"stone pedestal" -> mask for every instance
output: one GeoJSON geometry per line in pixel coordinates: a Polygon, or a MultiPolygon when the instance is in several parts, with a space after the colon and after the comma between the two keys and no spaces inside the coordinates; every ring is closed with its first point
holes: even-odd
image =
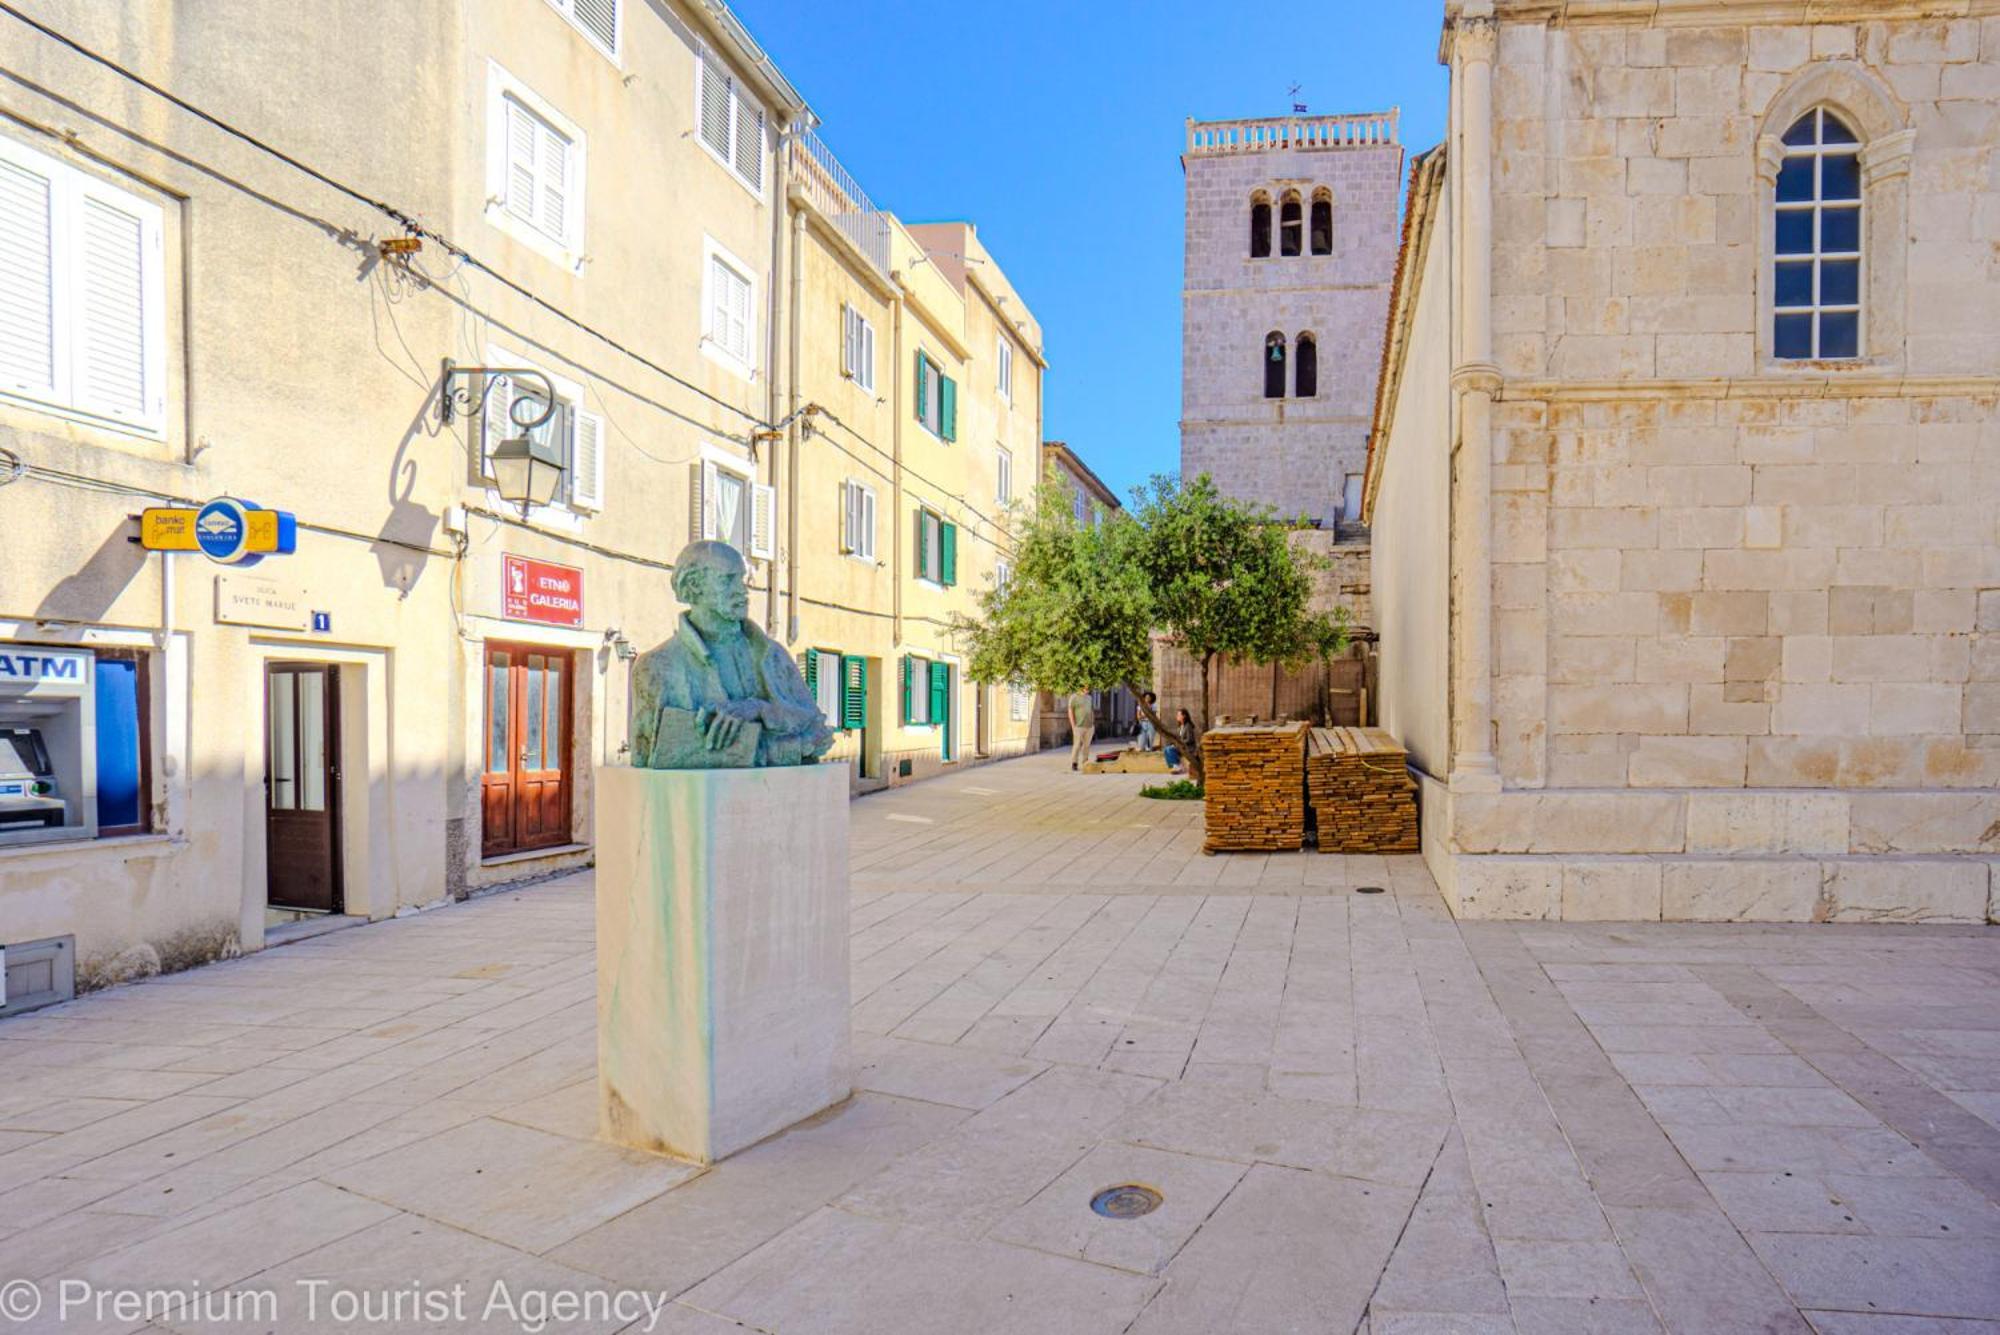
{"type": "Polygon", "coordinates": [[[599,1083],[603,1134],[615,1142],[699,1162],[714,1162],[845,1098],[851,1093],[849,983],[848,768],[842,764],[761,769],[670,771],[605,766],[596,771],[596,895],[599,1083]]]}

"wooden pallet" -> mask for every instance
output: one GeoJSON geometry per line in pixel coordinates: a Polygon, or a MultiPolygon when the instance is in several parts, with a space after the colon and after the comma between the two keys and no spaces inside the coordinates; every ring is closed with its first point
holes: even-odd
{"type": "Polygon", "coordinates": [[[1296,850],[1303,846],[1305,821],[1304,760],[1307,726],[1301,723],[1217,727],[1204,734],[1201,741],[1204,776],[1205,852],[1296,850]]]}
{"type": "Polygon", "coordinates": [[[1419,829],[1415,781],[1409,776],[1406,752],[1384,728],[1340,727],[1313,729],[1308,739],[1305,765],[1307,794],[1317,823],[1319,851],[1351,853],[1413,853],[1419,851],[1419,829]]]}

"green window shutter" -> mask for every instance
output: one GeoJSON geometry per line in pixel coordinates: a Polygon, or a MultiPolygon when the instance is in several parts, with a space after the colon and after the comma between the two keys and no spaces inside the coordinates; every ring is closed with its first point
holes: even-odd
{"type": "Polygon", "coordinates": [[[941,582],[947,586],[956,585],[956,539],[957,525],[943,522],[940,526],[940,566],[941,582]]]}
{"type": "Polygon", "coordinates": [[[817,682],[817,661],[819,656],[816,650],[808,648],[801,654],[803,673],[809,694],[816,694],[817,682]]]}
{"type": "Polygon", "coordinates": [[[913,661],[911,656],[905,655],[901,660],[901,713],[900,720],[903,725],[908,726],[911,718],[913,661]]]}
{"type": "Polygon", "coordinates": [[[928,538],[925,512],[920,509],[916,513],[915,572],[920,577],[924,577],[928,567],[928,538]]]}
{"type": "Polygon", "coordinates": [[[929,681],[931,722],[948,727],[950,698],[950,664],[935,662],[930,664],[929,681]]]}
{"type": "Polygon", "coordinates": [[[857,730],[865,728],[867,723],[867,662],[865,658],[849,655],[842,658],[843,683],[842,704],[842,725],[844,729],[857,730]]]}
{"type": "Polygon", "coordinates": [[[928,402],[927,382],[926,373],[927,359],[922,352],[917,352],[915,360],[915,387],[916,393],[915,402],[916,416],[919,422],[925,421],[928,402]]]}
{"type": "Polygon", "coordinates": [[[946,441],[956,441],[956,385],[954,380],[948,377],[941,377],[941,402],[940,406],[941,434],[946,441]]]}

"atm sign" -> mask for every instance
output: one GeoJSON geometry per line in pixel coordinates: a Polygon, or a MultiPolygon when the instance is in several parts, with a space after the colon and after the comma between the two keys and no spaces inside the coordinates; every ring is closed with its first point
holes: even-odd
{"type": "Polygon", "coordinates": [[[503,618],[579,628],[583,625],[583,571],[577,568],[507,554],[503,556],[503,618]]]}

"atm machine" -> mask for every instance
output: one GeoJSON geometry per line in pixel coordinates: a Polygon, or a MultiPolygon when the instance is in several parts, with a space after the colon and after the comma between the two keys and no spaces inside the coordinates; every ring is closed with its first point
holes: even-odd
{"type": "Polygon", "coordinates": [[[68,805],[58,790],[58,782],[41,729],[29,726],[0,725],[0,833],[17,830],[60,828],[68,824],[68,805]]]}

